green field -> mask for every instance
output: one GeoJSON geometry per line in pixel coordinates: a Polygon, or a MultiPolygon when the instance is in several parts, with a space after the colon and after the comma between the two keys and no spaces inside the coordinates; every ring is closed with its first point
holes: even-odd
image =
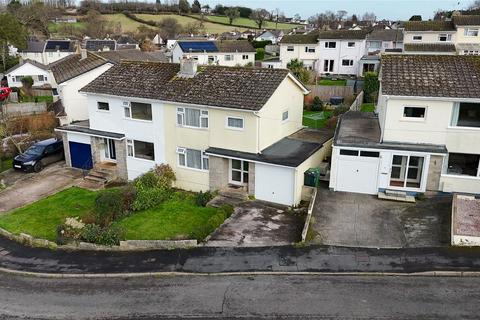
{"type": "Polygon", "coordinates": [[[85,22],[67,23],[60,23],[50,22],[48,26],[48,28],[49,32],[54,33],[59,33],[63,26],[67,29],[73,27],[73,29],[80,30],[86,29],[85,28],[86,25],[85,22]]]}
{"type": "Polygon", "coordinates": [[[122,29],[122,32],[136,32],[138,27],[143,25],[148,27],[153,28],[153,27],[138,22],[131,19],[120,13],[118,14],[106,14],[102,15],[102,16],[105,20],[114,24],[120,24],[122,29]]]}
{"type": "MultiPolygon", "coordinates": [[[[262,28],[273,29],[292,29],[297,27],[301,25],[299,25],[284,23],[278,23],[278,25],[277,26],[274,22],[266,21],[262,27],[262,28]]],[[[258,27],[254,20],[247,18],[239,18],[234,20],[232,25],[234,25],[251,28],[258,28],[258,27]]],[[[224,16],[206,16],[206,19],[213,22],[225,23],[229,24],[229,20],[228,17],[224,16]]]]}
{"type": "MultiPolygon", "coordinates": [[[[197,23],[200,21],[193,18],[184,16],[176,15],[166,15],[144,14],[136,14],[137,17],[144,20],[149,20],[153,21],[158,22],[168,17],[175,18],[183,27],[190,23],[197,23]]],[[[204,31],[207,33],[222,33],[240,29],[238,27],[232,26],[226,26],[218,24],[208,22],[204,22],[204,31]]]]}

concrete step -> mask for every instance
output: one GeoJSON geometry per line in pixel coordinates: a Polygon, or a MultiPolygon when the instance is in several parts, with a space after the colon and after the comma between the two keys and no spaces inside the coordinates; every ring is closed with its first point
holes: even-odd
{"type": "Polygon", "coordinates": [[[225,191],[220,191],[219,194],[220,195],[223,197],[228,198],[235,199],[243,201],[248,200],[248,195],[245,191],[241,190],[242,191],[232,190],[223,190],[225,191]]]}
{"type": "Polygon", "coordinates": [[[390,194],[385,192],[379,192],[378,194],[378,198],[384,200],[388,200],[404,202],[415,203],[416,201],[414,196],[406,195],[395,195],[391,193],[390,194]]]}
{"type": "Polygon", "coordinates": [[[83,179],[87,180],[101,183],[105,184],[107,181],[107,179],[98,177],[92,175],[88,175],[83,179]]]}
{"type": "Polygon", "coordinates": [[[95,169],[91,170],[88,174],[90,176],[91,176],[104,179],[108,179],[109,174],[107,173],[103,173],[105,172],[98,171],[95,169]]]}
{"type": "Polygon", "coordinates": [[[399,197],[403,197],[405,198],[407,197],[407,193],[403,191],[396,190],[392,190],[389,189],[385,190],[385,194],[389,196],[399,197]]]}

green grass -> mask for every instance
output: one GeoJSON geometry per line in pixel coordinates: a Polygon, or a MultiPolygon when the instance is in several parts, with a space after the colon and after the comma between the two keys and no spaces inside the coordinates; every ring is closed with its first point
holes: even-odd
{"type": "MultiPolygon", "coordinates": [[[[185,26],[190,23],[198,23],[199,20],[189,17],[177,15],[166,15],[144,14],[136,14],[137,17],[147,21],[149,20],[153,21],[158,22],[168,17],[176,19],[180,25],[185,26]]],[[[204,31],[207,33],[222,33],[232,31],[240,28],[233,26],[226,26],[205,21],[204,24],[204,31]]]]}
{"type": "Polygon", "coordinates": [[[59,33],[59,29],[60,30],[62,25],[64,25],[68,27],[72,27],[75,29],[79,30],[83,30],[86,28],[86,24],[85,22],[67,23],[59,23],[51,22],[48,24],[48,28],[49,32],[54,33],[59,33]]]}
{"type": "Polygon", "coordinates": [[[14,159],[2,159],[0,165],[0,172],[3,172],[7,170],[12,168],[13,160],[14,159]]]}
{"type": "Polygon", "coordinates": [[[209,207],[200,207],[195,204],[194,195],[182,192],[177,192],[173,199],[167,201],[158,207],[133,214],[119,221],[114,224],[121,227],[126,231],[126,240],[161,240],[174,239],[179,236],[189,238],[193,231],[198,227],[206,225],[208,220],[218,212],[218,209],[209,207]]]}
{"type": "Polygon", "coordinates": [[[332,111],[304,111],[303,116],[303,125],[309,127],[309,128],[320,129],[325,127],[328,120],[332,117],[333,113],[332,111]]]}
{"type": "MultiPolygon", "coordinates": [[[[238,18],[233,21],[232,25],[235,26],[245,27],[252,28],[258,28],[258,26],[253,19],[245,18],[238,18]]],[[[266,21],[262,27],[262,28],[273,29],[277,28],[280,29],[292,29],[297,27],[300,25],[285,23],[280,23],[279,22],[277,26],[274,22],[266,21]]],[[[204,16],[209,21],[223,23],[229,23],[228,17],[224,16],[204,16]]]]}
{"type": "Polygon", "coordinates": [[[41,96],[29,97],[23,96],[20,98],[20,102],[43,102],[52,103],[53,101],[53,96],[41,96]]]}
{"type": "Polygon", "coordinates": [[[339,79],[335,80],[329,79],[321,79],[318,84],[320,85],[329,86],[345,86],[346,84],[346,80],[344,79],[339,79]]]}
{"type": "Polygon", "coordinates": [[[361,106],[361,112],[373,112],[375,111],[375,107],[374,103],[363,103],[361,106]]]}
{"type": "MultiPolygon", "coordinates": [[[[195,194],[179,191],[172,198],[156,208],[133,213],[129,216],[115,222],[114,225],[122,227],[125,231],[126,240],[163,240],[181,238],[189,238],[195,230],[207,226],[212,227],[211,217],[217,216],[213,219],[216,223],[213,227],[218,227],[223,220],[218,218],[221,209],[206,207],[200,207],[195,204],[195,194]]],[[[56,227],[65,222],[66,217],[83,217],[90,213],[94,210],[94,201],[98,193],[75,187],[68,189],[29,205],[6,214],[0,217],[0,227],[16,234],[26,233],[38,238],[56,241],[56,227]]],[[[207,234],[212,231],[208,230],[207,234]]]]}
{"type": "Polygon", "coordinates": [[[54,242],[56,238],[56,227],[65,222],[65,218],[70,217],[82,217],[93,210],[94,200],[96,196],[96,192],[86,190],[80,188],[72,187],[27,206],[20,208],[0,217],[0,227],[14,233],[26,233],[38,238],[46,239],[54,242]]]}

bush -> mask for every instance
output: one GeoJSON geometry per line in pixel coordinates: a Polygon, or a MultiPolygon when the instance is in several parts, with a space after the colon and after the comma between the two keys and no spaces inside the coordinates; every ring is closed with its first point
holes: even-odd
{"type": "Polygon", "coordinates": [[[176,180],[175,175],[170,166],[166,165],[155,166],[153,170],[146,173],[134,180],[134,187],[136,191],[133,202],[131,204],[132,210],[137,211],[149,209],[157,206],[171,197],[173,193],[172,188],[172,183],[176,180]]]}
{"type": "Polygon", "coordinates": [[[96,224],[90,224],[85,226],[82,233],[82,240],[86,242],[91,243],[102,245],[110,246],[119,245],[124,238],[124,232],[121,228],[117,227],[103,228],[96,224]]]}
{"type": "Polygon", "coordinates": [[[164,186],[167,187],[172,187],[173,182],[177,180],[176,179],[175,174],[173,170],[170,166],[165,164],[163,164],[155,166],[154,170],[155,174],[159,177],[159,183],[164,186]]]}
{"type": "Polygon", "coordinates": [[[264,60],[265,56],[265,49],[263,48],[258,48],[256,49],[255,60],[264,60]]]}
{"type": "Polygon", "coordinates": [[[373,102],[375,99],[375,95],[379,93],[377,93],[379,89],[379,84],[378,75],[374,72],[366,72],[364,80],[365,80],[364,87],[364,98],[365,102],[373,102]]]}
{"type": "Polygon", "coordinates": [[[213,198],[213,194],[209,191],[204,192],[200,191],[201,192],[197,193],[195,200],[195,202],[197,206],[206,207],[207,203],[213,198]]]}
{"type": "Polygon", "coordinates": [[[122,189],[110,189],[112,190],[104,191],[99,193],[95,200],[95,207],[96,223],[104,227],[107,226],[117,218],[123,216],[123,204],[122,189]]]}
{"type": "Polygon", "coordinates": [[[122,210],[125,215],[131,211],[132,211],[133,204],[135,200],[136,196],[136,192],[137,194],[135,187],[131,184],[129,184],[121,188],[122,200],[122,210]]]}
{"type": "Polygon", "coordinates": [[[333,115],[335,116],[338,116],[348,111],[349,109],[349,107],[347,106],[340,106],[336,107],[333,111],[333,115]]]}
{"type": "Polygon", "coordinates": [[[137,190],[136,196],[134,201],[132,204],[132,211],[139,211],[148,209],[156,207],[163,203],[166,200],[170,199],[173,193],[172,189],[162,188],[157,187],[153,188],[137,190]]]}
{"type": "Polygon", "coordinates": [[[314,111],[322,111],[322,106],[323,104],[320,98],[321,97],[315,96],[312,103],[311,110],[314,111]]]}
{"type": "Polygon", "coordinates": [[[218,209],[217,213],[209,218],[205,224],[200,226],[193,230],[189,237],[195,239],[200,242],[206,240],[204,239],[212,233],[232,214],[234,209],[231,205],[225,205],[218,209]]]}
{"type": "Polygon", "coordinates": [[[263,41],[252,41],[251,43],[252,45],[255,49],[262,48],[264,49],[267,45],[271,45],[273,41],[267,40],[263,41]]]}

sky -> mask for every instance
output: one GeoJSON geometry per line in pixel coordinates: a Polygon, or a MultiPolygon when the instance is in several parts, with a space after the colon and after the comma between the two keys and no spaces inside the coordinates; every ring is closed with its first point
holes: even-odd
{"type": "Polygon", "coordinates": [[[375,13],[379,19],[403,20],[407,20],[414,14],[419,14],[425,19],[432,18],[434,13],[438,9],[444,9],[448,10],[461,9],[466,7],[474,1],[472,0],[334,0],[264,0],[260,1],[248,0],[199,0],[202,5],[208,4],[212,7],[219,3],[227,6],[234,5],[239,5],[254,8],[264,8],[270,10],[277,8],[284,12],[286,16],[290,17],[298,13],[305,19],[315,14],[329,10],[335,12],[339,10],[345,10],[350,14],[362,14],[367,11],[375,13]]]}

